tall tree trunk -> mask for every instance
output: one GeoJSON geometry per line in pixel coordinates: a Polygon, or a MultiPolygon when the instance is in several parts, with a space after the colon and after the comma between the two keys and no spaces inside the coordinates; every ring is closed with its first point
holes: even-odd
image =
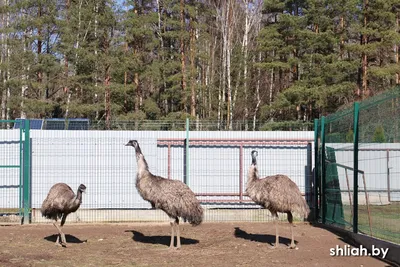
{"type": "Polygon", "coordinates": [[[107,66],[105,72],[105,78],[104,82],[105,88],[105,109],[106,125],[106,129],[109,130],[111,129],[111,96],[110,79],[111,79],[109,71],[110,66],[107,66]]]}
{"type": "Polygon", "coordinates": [[[181,71],[182,75],[181,82],[182,95],[184,111],[187,112],[187,107],[186,103],[187,101],[186,82],[186,78],[185,57],[184,37],[185,31],[185,11],[184,13],[185,6],[185,2],[184,0],[180,0],[180,18],[181,30],[180,43],[181,63],[181,71]]]}
{"type": "Polygon", "coordinates": [[[160,72],[162,85],[160,88],[159,98],[159,102],[163,101],[162,102],[162,105],[164,113],[165,114],[169,113],[168,112],[168,100],[166,99],[161,100],[164,93],[167,87],[166,82],[164,70],[165,63],[164,52],[164,44],[163,33],[162,22],[163,4],[163,0],[156,0],[157,6],[158,12],[157,10],[158,20],[158,35],[160,46],[160,53],[158,53],[158,58],[161,62],[160,67],[160,72]]]}
{"type": "MultiPolygon", "coordinates": [[[[126,69],[124,72],[124,110],[126,114],[128,111],[127,102],[128,96],[127,91],[127,87],[128,73],[126,69]]],[[[128,48],[128,41],[125,42],[125,46],[124,53],[125,57],[127,56],[128,48]]]]}
{"type": "MultiPolygon", "coordinates": [[[[37,33],[38,37],[37,42],[37,58],[39,65],[41,60],[42,59],[40,59],[42,51],[42,30],[40,25],[37,29],[37,33]]],[[[41,70],[40,69],[37,73],[37,80],[38,84],[41,84],[43,79],[43,74],[41,70]]],[[[37,15],[39,19],[42,17],[42,6],[40,2],[38,8],[38,13],[37,15]]],[[[42,98],[45,99],[47,98],[46,87],[44,87],[43,94],[42,98]]]]}
{"type": "Polygon", "coordinates": [[[231,129],[232,131],[232,119],[233,115],[232,106],[231,82],[231,55],[232,49],[231,47],[233,31],[232,27],[233,13],[232,0],[228,0],[227,17],[228,17],[227,22],[227,45],[226,54],[227,52],[226,59],[226,65],[227,71],[226,69],[227,81],[227,125],[230,131],[231,129]]]}
{"type": "MultiPolygon", "coordinates": [[[[4,120],[6,119],[6,113],[7,97],[6,80],[6,76],[7,70],[3,71],[4,70],[0,69],[0,77],[1,81],[3,84],[3,88],[1,102],[1,119],[4,120]]],[[[3,65],[3,63],[7,61],[7,53],[6,55],[7,47],[7,34],[1,32],[1,43],[0,60],[0,64],[3,65]]],[[[2,12],[2,17],[1,24],[4,28],[6,26],[7,22],[7,16],[3,13],[2,12]]],[[[5,8],[7,8],[7,0],[3,0],[1,5],[5,8]]],[[[1,128],[3,128],[6,126],[2,123],[1,128]]]]}
{"type": "MultiPolygon", "coordinates": [[[[82,10],[83,0],[80,0],[78,8],[78,26],[75,44],[75,60],[74,64],[75,66],[73,71],[73,75],[76,75],[76,67],[78,64],[79,58],[78,54],[78,50],[80,45],[80,34],[82,21],[81,19],[82,13],[81,8],[82,10]]],[[[71,100],[72,94],[70,88],[67,88],[67,100],[65,114],[65,118],[67,119],[69,115],[69,108],[71,100]]],[[[97,51],[95,48],[95,56],[97,52],[97,51]]],[[[96,35],[96,28],[95,30],[95,37],[96,35]]],[[[94,80],[96,80],[95,83],[97,83],[97,79],[94,80]]]]}
{"type": "MultiPolygon", "coordinates": [[[[274,84],[274,76],[275,76],[274,72],[274,68],[271,68],[270,75],[269,98],[270,113],[270,117],[271,121],[273,121],[272,106],[273,100],[274,84]]],[[[274,53],[276,51],[273,51],[273,55],[274,53]]]]}
{"type": "MultiPolygon", "coordinates": [[[[398,66],[399,64],[399,60],[400,46],[399,44],[395,44],[394,51],[395,49],[395,61],[398,66]]],[[[396,12],[396,33],[399,34],[400,32],[400,24],[399,26],[400,18],[400,12],[396,12]]],[[[396,84],[400,84],[400,72],[397,72],[396,75],[395,82],[396,84]]]]}
{"type": "Polygon", "coordinates": [[[227,30],[227,19],[228,7],[226,3],[227,2],[223,2],[222,15],[220,21],[221,25],[222,41],[221,45],[222,47],[221,52],[222,50],[222,62],[221,66],[222,70],[220,76],[220,82],[218,100],[218,129],[220,130],[221,128],[224,116],[223,108],[225,103],[226,75],[227,77],[226,71],[226,67],[227,45],[228,41],[227,30]]]}
{"type": "MultiPolygon", "coordinates": [[[[368,59],[367,55],[365,51],[363,51],[362,54],[362,87],[361,98],[364,99],[366,95],[368,95],[369,94],[368,89],[368,76],[367,78],[368,72],[368,59]]],[[[368,0],[364,0],[364,4],[363,8],[364,12],[364,26],[366,30],[368,20],[367,14],[368,10],[368,0]]],[[[368,43],[368,39],[367,34],[363,34],[362,37],[362,43],[364,46],[368,43]]],[[[365,50],[365,49],[366,48],[362,49],[365,50]]]]}
{"type": "Polygon", "coordinates": [[[245,28],[242,48],[243,46],[243,61],[244,67],[243,72],[244,84],[243,84],[245,103],[244,111],[245,129],[247,132],[248,128],[248,124],[247,122],[249,114],[248,103],[248,84],[247,86],[248,79],[247,75],[248,67],[248,38],[250,30],[249,8],[249,0],[244,0],[245,6],[245,28]]]}
{"type": "MultiPolygon", "coordinates": [[[[201,63],[201,70],[202,74],[201,81],[201,101],[202,105],[201,106],[201,110],[199,110],[197,111],[200,116],[201,120],[202,119],[206,118],[206,114],[207,98],[206,89],[208,86],[209,71],[209,67],[208,62],[207,63],[204,59],[201,63]]],[[[205,46],[205,47],[209,47],[207,42],[205,46]]],[[[209,50],[208,53],[210,52],[209,50]]]]}
{"type": "MultiPolygon", "coordinates": [[[[261,101],[260,96],[260,89],[261,71],[259,67],[257,70],[257,77],[256,92],[255,96],[256,100],[256,105],[254,110],[253,121],[253,131],[255,131],[256,127],[257,115],[261,101]]],[[[258,57],[258,62],[261,62],[262,55],[261,52],[259,52],[258,57]]]]}
{"type": "MultiPolygon", "coordinates": [[[[29,63],[25,64],[24,63],[22,79],[21,94],[21,101],[20,105],[21,109],[20,115],[21,119],[26,119],[27,117],[25,110],[25,100],[28,88],[28,84],[30,67],[29,63]]],[[[24,34],[23,53],[25,57],[26,53],[29,51],[28,36],[29,32],[27,29],[24,34]]]]}
{"type": "Polygon", "coordinates": [[[344,39],[343,35],[344,29],[344,18],[342,15],[340,18],[340,26],[341,30],[340,39],[340,59],[343,59],[344,49],[344,39]]]}
{"type": "Polygon", "coordinates": [[[215,53],[217,46],[218,37],[215,34],[214,38],[214,42],[210,42],[210,52],[211,50],[210,57],[210,62],[207,68],[209,80],[207,88],[208,92],[207,91],[208,97],[208,117],[211,118],[212,114],[212,93],[214,86],[215,70],[215,53]]]}
{"type": "Polygon", "coordinates": [[[138,112],[140,108],[142,101],[142,97],[140,85],[139,78],[139,74],[140,73],[136,72],[134,74],[134,82],[136,89],[135,106],[135,112],[138,112]]]}
{"type": "Polygon", "coordinates": [[[195,34],[195,28],[193,20],[191,17],[190,22],[190,65],[191,73],[190,77],[191,81],[191,109],[190,107],[191,112],[191,116],[195,117],[196,115],[196,87],[195,78],[196,74],[195,61],[195,48],[196,50],[195,41],[196,43],[195,34]]]}
{"type": "MultiPolygon", "coordinates": [[[[65,79],[64,84],[64,93],[68,93],[69,89],[68,86],[69,68],[68,58],[65,52],[64,57],[64,75],[65,79]]],[[[68,26],[70,21],[69,12],[70,4],[70,0],[66,0],[66,19],[68,26]]]]}
{"type": "MultiPolygon", "coordinates": [[[[94,50],[95,58],[94,79],[95,92],[93,101],[96,104],[98,103],[98,67],[97,63],[98,53],[98,21],[99,9],[99,5],[97,1],[96,1],[94,9],[95,14],[94,23],[94,29],[95,45],[94,50]]],[[[97,105],[96,106],[95,117],[96,122],[99,118],[99,109],[97,105]]],[[[80,24],[80,19],[79,22],[80,24]]]]}

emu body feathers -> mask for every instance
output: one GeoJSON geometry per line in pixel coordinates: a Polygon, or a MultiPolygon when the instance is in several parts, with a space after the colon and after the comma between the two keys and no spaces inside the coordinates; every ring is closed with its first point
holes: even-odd
{"type": "Polygon", "coordinates": [[[256,158],[258,154],[257,151],[252,151],[252,163],[248,172],[248,179],[246,188],[246,192],[253,201],[258,204],[269,210],[275,219],[276,235],[276,241],[275,246],[277,247],[279,243],[279,237],[277,221],[278,216],[277,212],[287,213],[287,217],[291,227],[291,241],[290,248],[297,248],[294,242],[293,229],[293,213],[298,214],[303,217],[307,217],[310,211],[309,208],[298,187],[288,176],[279,174],[259,179],[259,177],[256,158]]]}
{"type": "Polygon", "coordinates": [[[61,218],[63,214],[68,214],[74,212],[79,208],[82,201],[80,192],[78,190],[79,197],[72,191],[71,187],[64,183],[58,183],[53,185],[50,190],[46,198],[42,204],[41,211],[42,215],[46,218],[56,220],[61,218]]]}
{"type": "Polygon", "coordinates": [[[180,181],[167,179],[159,176],[153,175],[149,170],[148,165],[142,153],[139,145],[136,140],[131,140],[125,145],[134,147],[136,152],[137,167],[136,188],[143,199],[150,202],[153,207],[163,210],[171,219],[171,239],[170,248],[173,248],[174,231],[176,231],[177,239],[177,248],[181,248],[180,238],[179,221],[179,217],[193,225],[199,225],[203,219],[203,210],[195,195],[188,186],[180,181]]]}
{"type": "Polygon", "coordinates": [[[86,191],[86,186],[82,184],[78,187],[77,194],[72,191],[71,187],[64,183],[57,183],[51,187],[48,194],[46,198],[42,203],[41,212],[44,217],[54,220],[53,225],[58,229],[59,235],[57,238],[56,243],[57,245],[60,237],[62,245],[66,246],[67,242],[64,234],[61,229],[65,223],[67,216],[71,213],[76,211],[80,206],[82,202],[82,193],[86,191]],[[57,224],[57,219],[61,219],[60,227],[57,224]]]}
{"type": "Polygon", "coordinates": [[[203,216],[203,211],[195,195],[187,185],[177,180],[171,180],[158,176],[153,175],[149,172],[143,172],[142,175],[137,175],[136,188],[143,199],[150,202],[154,208],[160,209],[167,213],[168,217],[175,218],[180,217],[191,224],[198,225],[202,222],[203,216]]]}
{"type": "Polygon", "coordinates": [[[249,170],[247,187],[246,192],[254,202],[273,212],[279,212],[284,213],[291,212],[303,217],[307,217],[310,211],[306,202],[297,186],[288,176],[280,174],[266,177],[261,179],[258,178],[258,172],[255,170],[257,166],[251,166],[249,170]]]}

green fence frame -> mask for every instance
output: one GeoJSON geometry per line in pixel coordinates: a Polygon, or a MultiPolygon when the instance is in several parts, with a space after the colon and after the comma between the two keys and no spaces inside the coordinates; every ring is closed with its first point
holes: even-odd
{"type": "Polygon", "coordinates": [[[319,198],[320,200],[319,191],[319,162],[318,163],[319,155],[319,130],[318,132],[319,126],[319,120],[315,118],[314,125],[314,130],[315,128],[314,135],[314,162],[315,160],[314,167],[314,178],[313,176],[314,182],[314,189],[313,193],[314,199],[313,197],[314,215],[314,220],[317,221],[319,220],[319,198]]]}
{"type": "Polygon", "coordinates": [[[314,119],[314,135],[315,141],[314,146],[315,152],[315,169],[314,173],[315,177],[315,186],[314,191],[315,197],[314,201],[315,203],[316,221],[320,221],[324,224],[328,224],[327,213],[327,196],[328,192],[326,186],[327,177],[326,148],[326,144],[328,132],[326,128],[330,127],[331,123],[342,120],[346,117],[350,116],[352,125],[353,137],[352,143],[354,151],[352,157],[353,163],[353,167],[336,164],[336,165],[350,169],[353,171],[353,181],[352,194],[353,200],[350,204],[352,209],[352,232],[357,234],[360,231],[359,226],[359,175],[363,173],[363,171],[359,169],[359,143],[362,143],[360,129],[364,125],[360,118],[360,113],[370,108],[394,99],[400,100],[400,86],[393,88],[393,89],[376,96],[372,97],[365,101],[361,102],[355,102],[351,108],[328,116],[327,117],[323,116],[319,119],[314,119]]]}
{"type": "MultiPolygon", "coordinates": [[[[31,157],[30,126],[30,120],[20,120],[19,137],[19,152],[20,156],[18,165],[0,165],[0,168],[19,168],[19,214],[22,218],[21,223],[26,224],[30,223],[31,201],[30,193],[31,191],[31,157]]],[[[0,120],[0,124],[7,123],[16,123],[16,120],[0,120]]]]}
{"type": "Polygon", "coordinates": [[[354,175],[353,188],[353,230],[354,233],[358,233],[358,176],[359,172],[358,167],[358,156],[359,148],[358,150],[359,136],[359,104],[360,103],[356,102],[353,107],[353,112],[354,124],[353,122],[354,130],[354,136],[353,140],[354,144],[353,164],[354,162],[353,171],[354,175]]]}
{"type": "MultiPolygon", "coordinates": [[[[327,119],[324,115],[319,121],[317,118],[314,122],[314,136],[318,139],[319,135],[321,139],[321,149],[319,154],[318,140],[315,141],[315,146],[316,178],[316,182],[315,191],[318,192],[318,185],[320,188],[320,207],[316,206],[316,211],[321,208],[321,220],[323,224],[326,224],[326,209],[327,205],[325,196],[326,192],[325,183],[326,185],[326,147],[325,128],[327,119]],[[318,170],[319,164],[321,167],[321,173],[319,176],[318,170]]],[[[353,158],[354,162],[353,171],[354,169],[354,173],[353,204],[353,232],[358,233],[358,165],[358,132],[359,110],[359,103],[357,102],[353,104],[354,132],[354,136],[353,140],[354,150],[353,158]]]]}

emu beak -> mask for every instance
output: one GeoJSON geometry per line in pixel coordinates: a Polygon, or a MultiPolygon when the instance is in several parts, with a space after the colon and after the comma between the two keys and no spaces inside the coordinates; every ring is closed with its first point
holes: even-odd
{"type": "Polygon", "coordinates": [[[130,145],[129,141],[126,145],[125,143],[125,146],[129,146],[130,145]]]}

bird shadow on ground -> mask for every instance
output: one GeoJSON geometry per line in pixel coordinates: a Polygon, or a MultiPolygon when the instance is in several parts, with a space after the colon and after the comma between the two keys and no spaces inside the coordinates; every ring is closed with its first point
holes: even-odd
{"type": "MultiPolygon", "coordinates": [[[[65,236],[67,244],[68,243],[84,243],[88,241],[86,240],[81,240],[78,238],[72,235],[66,234],[65,236]]],[[[58,234],[54,234],[46,237],[44,239],[51,242],[56,242],[58,234]]]]}
{"type": "MultiPolygon", "coordinates": [[[[159,244],[169,246],[170,244],[170,236],[146,236],[142,233],[134,230],[127,230],[124,232],[131,232],[133,235],[132,239],[137,242],[153,244],[159,244]]],[[[181,237],[181,244],[184,245],[190,245],[199,243],[199,241],[194,239],[189,238],[181,237]]],[[[176,238],[174,238],[175,244],[176,242],[176,238]]]]}
{"type": "MultiPolygon", "coordinates": [[[[235,227],[234,236],[237,238],[241,238],[252,241],[264,243],[267,243],[272,246],[275,242],[276,237],[274,236],[276,235],[262,234],[252,234],[245,232],[247,231],[242,230],[238,227],[235,227]]],[[[290,245],[291,241],[292,240],[287,238],[279,236],[279,244],[284,244],[288,246],[290,245]]],[[[295,244],[299,243],[295,239],[295,244]]]]}

